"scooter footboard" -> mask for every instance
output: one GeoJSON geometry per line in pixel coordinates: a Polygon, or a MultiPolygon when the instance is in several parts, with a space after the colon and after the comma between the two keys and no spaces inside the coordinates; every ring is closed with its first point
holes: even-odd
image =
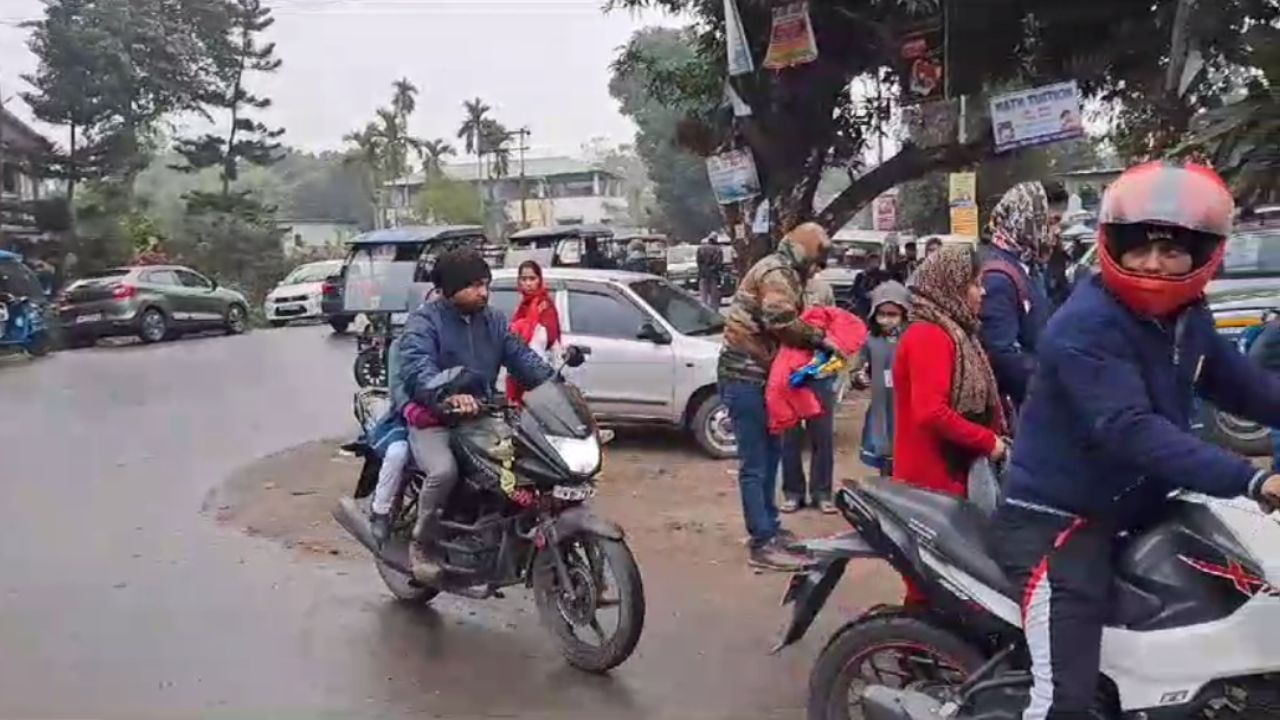
{"type": "Polygon", "coordinates": [[[841,535],[803,542],[793,547],[806,553],[815,559],[813,564],[795,573],[790,577],[782,599],[782,605],[794,604],[792,614],[779,642],[770,652],[776,653],[803,637],[843,576],[849,560],[858,557],[878,557],[879,553],[875,552],[857,532],[850,532],[841,535]]]}

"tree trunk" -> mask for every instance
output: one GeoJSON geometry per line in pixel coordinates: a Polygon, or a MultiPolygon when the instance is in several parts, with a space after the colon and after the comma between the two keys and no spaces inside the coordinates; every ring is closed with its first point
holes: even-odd
{"type": "Polygon", "coordinates": [[[69,127],[69,149],[68,162],[66,170],[67,176],[67,188],[66,195],[71,228],[75,228],[76,211],[74,202],[75,198],[75,191],[78,178],[77,155],[78,149],[77,145],[78,139],[77,133],[78,127],[76,123],[72,122],[69,127]]]}
{"type": "Polygon", "coordinates": [[[988,131],[977,141],[964,144],[951,144],[928,148],[907,144],[895,155],[859,178],[817,214],[816,220],[831,233],[838,231],[861,209],[881,194],[900,184],[934,171],[956,169],[972,164],[989,155],[993,147],[993,138],[988,131]]]}

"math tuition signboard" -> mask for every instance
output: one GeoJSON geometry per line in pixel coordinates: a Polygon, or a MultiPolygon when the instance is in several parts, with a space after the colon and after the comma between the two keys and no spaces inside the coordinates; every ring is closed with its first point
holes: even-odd
{"type": "Polygon", "coordinates": [[[1013,149],[1049,143],[1083,136],[1083,130],[1079,89],[1075,80],[996,96],[991,99],[991,113],[997,153],[1013,149]]]}

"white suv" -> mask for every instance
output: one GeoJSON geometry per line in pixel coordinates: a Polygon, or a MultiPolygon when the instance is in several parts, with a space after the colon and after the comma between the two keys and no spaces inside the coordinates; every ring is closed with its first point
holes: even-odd
{"type": "MultiPolygon", "coordinates": [[[[591,348],[587,362],[579,368],[566,369],[566,377],[583,391],[597,417],[605,424],[660,424],[688,429],[705,452],[716,458],[732,457],[738,452],[728,413],[717,394],[717,364],[723,326],[721,316],[684,291],[657,276],[619,271],[545,268],[544,279],[555,298],[562,326],[563,343],[591,348]]],[[[515,269],[494,270],[490,304],[510,316],[519,303],[515,269]]]]}

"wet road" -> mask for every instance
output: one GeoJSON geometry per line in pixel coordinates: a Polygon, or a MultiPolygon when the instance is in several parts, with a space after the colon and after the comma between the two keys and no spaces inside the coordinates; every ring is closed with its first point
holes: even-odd
{"type": "Polygon", "coordinates": [[[40,362],[0,362],[0,717],[427,717],[797,717],[813,646],[783,658],[764,657],[775,626],[747,627],[718,613],[713,589],[698,593],[701,600],[682,610],[681,588],[663,588],[660,573],[650,579],[650,620],[637,655],[609,678],[588,677],[566,667],[519,594],[505,601],[479,603],[442,598],[429,608],[408,609],[391,603],[368,563],[302,561],[294,551],[217,526],[199,511],[207,492],[238,468],[258,458],[307,441],[349,433],[352,344],[315,327],[255,332],[245,336],[188,339],[156,346],[101,348],[60,354],[40,362]],[[674,633],[661,619],[681,612],[706,614],[709,637],[693,638],[674,633]]]}

